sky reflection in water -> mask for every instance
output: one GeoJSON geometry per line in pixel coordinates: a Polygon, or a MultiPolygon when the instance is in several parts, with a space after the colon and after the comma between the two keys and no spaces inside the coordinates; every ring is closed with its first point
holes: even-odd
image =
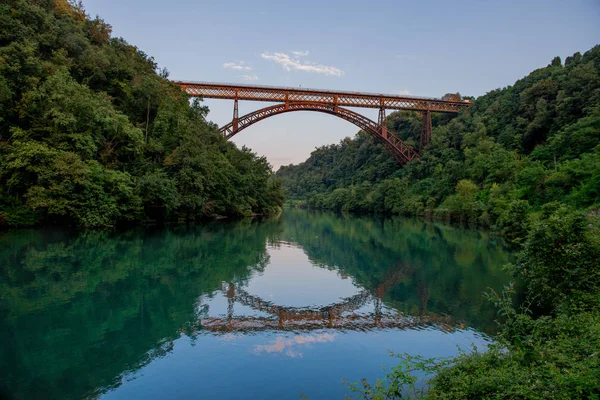
{"type": "Polygon", "coordinates": [[[485,346],[492,331],[494,311],[480,295],[489,287],[499,288],[508,280],[500,267],[510,261],[510,253],[483,233],[397,218],[352,217],[287,209],[281,217],[252,222],[210,224],[202,227],[114,232],[14,231],[0,236],[1,285],[0,338],[5,345],[0,354],[0,372],[9,379],[1,383],[0,392],[16,398],[80,398],[100,395],[109,399],[152,398],[297,398],[301,392],[313,399],[342,397],[346,390],[341,380],[374,379],[383,375],[381,367],[395,364],[388,351],[413,353],[428,357],[455,355],[458,347],[485,346]]]}

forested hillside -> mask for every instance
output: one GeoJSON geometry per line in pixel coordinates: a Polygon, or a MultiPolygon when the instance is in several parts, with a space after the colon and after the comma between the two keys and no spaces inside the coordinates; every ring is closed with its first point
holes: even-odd
{"type": "Polygon", "coordinates": [[[87,16],[81,5],[65,0],[5,0],[0,5],[0,226],[22,226],[53,223],[89,226],[106,226],[125,221],[134,222],[153,220],[188,220],[215,215],[245,215],[274,211],[283,201],[280,185],[274,181],[267,161],[244,148],[240,150],[217,134],[215,125],[206,120],[208,109],[195,100],[191,106],[187,95],[167,81],[168,71],[159,68],[152,58],[120,38],[111,37],[111,27],[100,19],[87,16]]]}
{"type": "MultiPolygon", "coordinates": [[[[456,117],[435,115],[432,143],[422,152],[422,157],[399,169],[390,155],[369,136],[360,131],[353,140],[348,138],[337,144],[316,149],[304,163],[282,167],[276,174],[283,178],[288,199],[305,201],[310,207],[361,212],[377,212],[408,215],[432,215],[495,227],[513,237],[522,235],[525,214],[550,202],[559,201],[580,209],[597,209],[600,204],[600,45],[583,54],[577,53],[563,62],[557,57],[546,67],[539,69],[508,87],[492,91],[476,99],[471,107],[456,117]]],[[[397,112],[388,117],[387,126],[410,144],[417,146],[421,127],[420,115],[410,112],[397,112]]]]}

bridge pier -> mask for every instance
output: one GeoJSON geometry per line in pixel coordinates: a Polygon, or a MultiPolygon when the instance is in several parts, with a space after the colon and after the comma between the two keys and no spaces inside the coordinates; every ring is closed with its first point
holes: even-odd
{"type": "Polygon", "coordinates": [[[238,130],[239,126],[238,106],[238,102],[237,95],[236,98],[234,100],[234,108],[232,122],[232,127],[234,132],[238,130]]]}
{"type": "Polygon", "coordinates": [[[432,124],[431,113],[429,109],[423,112],[422,120],[423,118],[422,126],[420,146],[420,151],[430,143],[432,135],[432,124]]]}
{"type": "Polygon", "coordinates": [[[234,132],[237,132],[239,125],[238,103],[238,89],[235,89],[234,102],[234,107],[232,121],[232,127],[234,132]]]}
{"type": "Polygon", "coordinates": [[[379,111],[379,113],[378,124],[381,130],[381,133],[382,137],[387,139],[387,134],[386,115],[385,108],[383,104],[382,105],[379,111]]]}
{"type": "Polygon", "coordinates": [[[234,314],[235,292],[235,287],[230,282],[227,292],[228,303],[227,316],[229,323],[231,323],[234,314]]]}

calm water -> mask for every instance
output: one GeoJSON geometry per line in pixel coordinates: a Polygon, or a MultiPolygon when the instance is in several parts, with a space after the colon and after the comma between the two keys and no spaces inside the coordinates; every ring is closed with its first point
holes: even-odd
{"type": "Polygon", "coordinates": [[[20,399],[58,399],[103,398],[109,399],[208,398],[298,398],[302,392],[311,399],[342,398],[347,391],[341,380],[356,381],[383,376],[382,367],[395,364],[387,350],[432,356],[455,355],[458,347],[485,346],[494,327],[494,311],[481,295],[488,287],[499,288],[508,281],[501,267],[510,261],[510,253],[486,234],[401,218],[353,217],[288,209],[278,218],[249,222],[218,222],[203,226],[129,230],[125,232],[45,230],[0,232],[0,397],[20,399]]]}

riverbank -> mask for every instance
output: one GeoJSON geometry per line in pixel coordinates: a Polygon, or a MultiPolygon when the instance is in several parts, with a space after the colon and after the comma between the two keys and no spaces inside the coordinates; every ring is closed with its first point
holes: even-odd
{"type": "Polygon", "coordinates": [[[361,398],[399,398],[408,392],[413,397],[458,399],[471,398],[583,399],[594,398],[600,391],[598,376],[600,369],[600,264],[600,222],[597,217],[554,203],[545,206],[528,229],[526,239],[515,263],[508,266],[514,277],[522,279],[527,286],[525,300],[517,307],[513,285],[507,285],[502,291],[488,290],[485,296],[497,307],[499,328],[498,342],[483,351],[475,348],[457,357],[445,360],[403,356],[404,361],[378,385],[355,385],[354,389],[361,398]],[[424,385],[416,386],[415,370],[436,375],[424,385]]]}
{"type": "Polygon", "coordinates": [[[177,220],[165,220],[161,221],[147,220],[141,220],[134,222],[121,222],[114,224],[99,226],[91,226],[71,225],[58,222],[54,223],[47,221],[42,224],[16,225],[10,225],[0,216],[0,231],[4,231],[11,230],[28,228],[37,229],[53,227],[73,228],[84,229],[125,229],[134,227],[167,226],[186,224],[199,224],[216,221],[227,220],[241,220],[251,218],[263,218],[277,216],[282,212],[282,207],[276,207],[272,212],[252,213],[248,215],[225,215],[213,214],[203,215],[192,220],[187,220],[184,218],[177,220]]]}

